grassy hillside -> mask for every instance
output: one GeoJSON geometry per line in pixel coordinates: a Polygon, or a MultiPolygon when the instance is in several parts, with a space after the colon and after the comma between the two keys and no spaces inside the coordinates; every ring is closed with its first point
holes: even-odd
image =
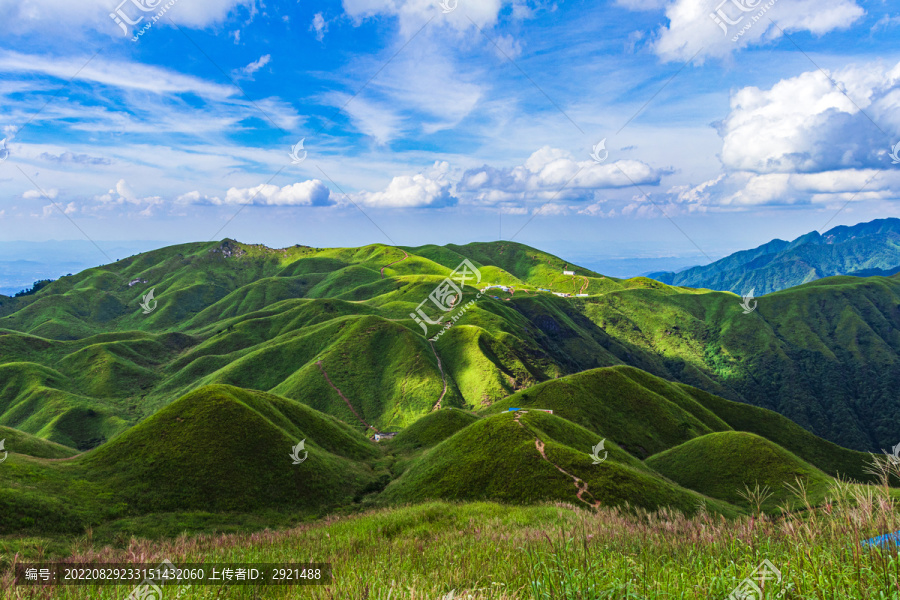
{"type": "Polygon", "coordinates": [[[784,417],[774,412],[721,398],[683,384],[669,382],[632,367],[612,367],[587,371],[540,384],[529,389],[515,394],[485,410],[485,414],[494,414],[512,407],[550,409],[557,415],[611,440],[635,456],[642,459],[709,433],[736,430],[754,433],[789,450],[833,476],[839,475],[861,481],[872,479],[865,467],[870,461],[867,454],[846,449],[816,437],[784,417]]]}
{"type": "MultiPolygon", "coordinates": [[[[546,596],[595,598],[592,589],[612,598],[674,598],[696,600],[727,597],[766,559],[782,572],[783,582],[768,581],[767,592],[786,590],[785,597],[860,600],[891,598],[899,581],[886,552],[860,551],[858,543],[881,532],[878,522],[900,527],[897,515],[881,507],[869,514],[849,497],[813,514],[790,514],[784,519],[746,518],[725,521],[703,513],[687,518],[671,512],[652,514],[605,508],[595,512],[578,510],[568,503],[516,506],[485,502],[460,503],[438,502],[370,511],[360,515],[337,517],[284,531],[190,536],[175,540],[143,541],[122,549],[87,541],[71,554],[72,562],[89,557],[109,562],[133,562],[135,552],[157,563],[166,558],[178,565],[193,563],[287,563],[308,559],[335,564],[331,585],[303,587],[272,586],[261,592],[251,586],[182,586],[172,591],[180,600],[204,600],[219,594],[237,600],[258,598],[328,600],[336,598],[395,600],[466,598],[481,600],[538,600],[546,596]]],[[[122,587],[84,585],[52,590],[72,600],[121,600],[122,587]]],[[[0,593],[14,594],[14,587],[0,588],[0,593]]],[[[31,560],[38,551],[32,550],[22,558],[31,560]]]]}
{"type": "Polygon", "coordinates": [[[602,437],[615,440],[617,444],[640,459],[714,430],[692,413],[697,412],[718,431],[728,427],[690,399],[681,399],[682,404],[693,404],[693,412],[669,400],[668,396],[684,395],[671,384],[663,383],[677,391],[662,390],[662,395],[631,379],[628,368],[614,367],[587,371],[544,383],[517,393],[485,410],[490,414],[516,407],[550,409],[557,415],[595,432],[602,437]]]}
{"type": "Polygon", "coordinates": [[[211,511],[251,511],[274,506],[311,507],[336,505],[349,501],[355,493],[374,479],[371,473],[353,461],[376,456],[376,452],[364,438],[342,423],[297,403],[269,395],[254,393],[228,386],[207,386],[185,396],[103,446],[84,456],[84,465],[121,494],[130,505],[143,512],[201,509],[211,511]],[[309,458],[298,466],[289,459],[292,446],[305,439],[309,458]]]}
{"type": "Polygon", "coordinates": [[[477,416],[462,410],[454,408],[444,408],[444,409],[433,412],[419,419],[415,423],[399,432],[397,436],[388,442],[391,447],[398,450],[415,450],[421,448],[429,448],[449,437],[478,420],[477,416]]]}
{"type": "Polygon", "coordinates": [[[12,428],[0,426],[0,440],[5,440],[4,446],[6,451],[13,454],[18,454],[41,458],[59,459],[73,457],[78,452],[71,448],[39,438],[12,428]]]}
{"type": "MultiPolygon", "coordinates": [[[[362,432],[409,427],[437,405],[478,410],[546,381],[597,368],[626,365],[727,398],[782,413],[807,430],[842,446],[875,452],[896,444],[894,425],[900,418],[900,403],[893,391],[900,383],[900,278],[830,278],[760,298],[757,310],[745,316],[734,294],[668,286],[646,278],[623,280],[603,276],[536,249],[510,242],[398,248],[381,245],[325,249],[296,246],[279,250],[226,240],[163,248],[60,279],[27,296],[3,299],[0,309],[0,423],[82,450],[95,447],[202,385],[225,384],[284,396],[336,416],[362,432]],[[483,295],[455,323],[426,299],[465,258],[481,272],[479,286],[503,283],[514,290],[483,295]],[[410,315],[421,305],[428,315],[454,325],[431,345],[410,315]],[[146,316],[137,304],[151,288],[159,305],[146,316]],[[539,288],[588,296],[559,298],[539,288]]],[[[682,423],[693,434],[721,429],[722,425],[678,394],[668,394],[666,399],[692,416],[682,423]]],[[[636,432],[633,441],[650,454],[661,446],[636,432]]],[[[687,440],[672,420],[664,443],[687,440]]],[[[457,306],[477,298],[476,286],[465,289],[457,306]]],[[[618,381],[623,390],[640,384],[618,381]]]]}
{"type": "MultiPolygon", "coordinates": [[[[13,454],[2,464],[4,485],[0,492],[0,534],[18,531],[66,532],[81,531],[86,526],[153,513],[200,511],[207,513],[285,511],[310,514],[351,503],[362,494],[378,487],[377,480],[387,474],[373,467],[381,455],[380,449],[349,425],[299,403],[274,395],[218,385],[203,387],[179,399],[97,449],[63,460],[48,460],[13,454]],[[304,439],[307,458],[295,466],[291,457],[292,448],[304,439]]],[[[73,453],[48,442],[28,440],[26,434],[14,434],[6,442],[13,453],[20,443],[26,449],[29,443],[35,456],[70,457],[73,453]]]]}
{"type": "Polygon", "coordinates": [[[761,505],[765,509],[772,510],[789,500],[796,500],[786,484],[797,486],[798,479],[808,486],[811,498],[815,503],[822,499],[830,484],[830,478],[816,468],[775,444],[751,433],[727,431],[702,436],[648,458],[646,464],[661,474],[682,486],[712,497],[743,506],[748,505],[748,499],[740,494],[759,487],[769,489],[772,495],[761,505]]]}
{"type": "MultiPolygon", "coordinates": [[[[489,499],[519,504],[545,500],[563,500],[587,506],[618,506],[626,503],[651,509],[670,506],[692,513],[705,499],[662,479],[614,444],[607,445],[608,459],[599,464],[592,464],[591,449],[599,440],[594,434],[557,416],[530,411],[517,419],[510,413],[494,415],[477,421],[427,451],[401,477],[390,484],[382,495],[382,502],[418,502],[428,499],[461,500],[489,499]]],[[[735,509],[725,504],[707,500],[714,510],[735,514],[735,509]]]]}

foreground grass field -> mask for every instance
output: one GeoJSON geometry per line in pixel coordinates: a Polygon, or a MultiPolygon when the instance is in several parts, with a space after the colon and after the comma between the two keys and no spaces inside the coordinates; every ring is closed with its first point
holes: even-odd
{"type": "MultiPolygon", "coordinates": [[[[762,515],[732,520],[702,512],[691,518],[666,510],[655,512],[608,508],[590,510],[559,502],[527,507],[485,503],[429,503],[390,509],[381,509],[350,517],[336,517],[283,532],[264,531],[252,534],[184,536],[163,543],[134,539],[123,549],[96,547],[85,537],[72,559],[105,562],[127,561],[157,563],[167,558],[177,564],[204,562],[331,562],[335,580],[328,586],[254,588],[233,586],[167,587],[163,599],[223,599],[288,598],[372,600],[476,600],[725,599],[754,572],[765,559],[781,572],[782,581],[759,581],[765,598],[808,599],[900,599],[900,562],[895,548],[885,550],[861,546],[861,540],[900,528],[900,511],[883,488],[835,483],[829,493],[829,501],[822,510],[810,509],[773,518],[762,515]]],[[[117,599],[126,597],[131,587],[57,587],[40,591],[11,586],[9,570],[18,558],[6,556],[0,578],[0,593],[4,598],[117,599]]],[[[795,490],[802,502],[803,488],[795,490]]]]}

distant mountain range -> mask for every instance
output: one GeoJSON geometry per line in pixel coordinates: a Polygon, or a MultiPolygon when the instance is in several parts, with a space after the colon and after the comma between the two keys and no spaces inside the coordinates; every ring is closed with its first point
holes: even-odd
{"type": "Polygon", "coordinates": [[[826,277],[839,275],[872,276],[888,276],[900,271],[900,219],[890,218],[849,226],[837,226],[823,234],[813,231],[790,242],[776,239],[756,248],[735,253],[705,266],[697,266],[678,272],[654,272],[646,276],[671,285],[729,291],[741,294],[754,290],[757,296],[777,291],[826,277]]]}

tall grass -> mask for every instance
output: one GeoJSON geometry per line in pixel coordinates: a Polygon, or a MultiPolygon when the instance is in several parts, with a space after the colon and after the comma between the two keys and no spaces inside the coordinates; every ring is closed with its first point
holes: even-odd
{"type": "MultiPolygon", "coordinates": [[[[183,536],[163,543],[132,539],[124,549],[95,548],[89,537],[83,538],[70,560],[157,562],[167,557],[176,564],[194,562],[332,562],[334,579],[330,586],[256,589],[233,586],[180,587],[166,590],[163,600],[281,598],[388,600],[475,600],[724,599],[767,558],[782,574],[781,582],[756,580],[766,598],[875,600],[900,599],[900,563],[896,548],[869,548],[859,543],[868,538],[900,529],[900,512],[886,485],[864,486],[837,480],[821,507],[810,506],[802,481],[791,487],[801,501],[807,501],[805,510],[769,515],[754,510],[752,515],[731,521],[702,510],[690,518],[669,509],[653,512],[625,507],[591,511],[561,503],[525,507],[483,503],[430,503],[374,511],[351,517],[335,517],[287,531],[246,534],[183,536]]],[[[62,587],[40,590],[12,586],[9,571],[0,580],[3,598],[121,599],[127,597],[130,587],[62,587]]]]}

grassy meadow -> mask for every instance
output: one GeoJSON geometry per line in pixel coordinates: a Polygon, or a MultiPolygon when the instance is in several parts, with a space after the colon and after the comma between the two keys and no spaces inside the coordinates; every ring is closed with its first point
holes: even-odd
{"type": "MultiPolygon", "coordinates": [[[[876,486],[835,485],[830,490],[824,508],[769,516],[764,513],[732,520],[702,512],[690,518],[669,509],[653,512],[623,508],[584,509],[562,502],[520,507],[485,502],[465,503],[427,502],[418,505],[368,511],[358,515],[328,518],[292,529],[241,534],[185,536],[161,542],[133,539],[120,549],[96,546],[88,536],[78,541],[73,559],[103,562],[134,561],[153,563],[168,559],[174,563],[225,562],[330,562],[334,577],[330,585],[298,587],[166,586],[164,598],[204,599],[307,598],[311,600],[419,600],[464,599],[479,600],[724,599],[766,559],[782,573],[781,584],[763,583],[766,598],[809,599],[883,600],[900,598],[900,562],[896,550],[860,547],[860,540],[900,527],[897,503],[876,486]]],[[[130,587],[61,587],[36,590],[6,587],[3,597],[112,600],[125,597],[130,587]]],[[[35,540],[33,552],[39,552],[40,541],[35,540]]],[[[794,489],[802,501],[803,489],[794,489]]],[[[7,575],[0,586],[10,585],[7,575]]]]}

